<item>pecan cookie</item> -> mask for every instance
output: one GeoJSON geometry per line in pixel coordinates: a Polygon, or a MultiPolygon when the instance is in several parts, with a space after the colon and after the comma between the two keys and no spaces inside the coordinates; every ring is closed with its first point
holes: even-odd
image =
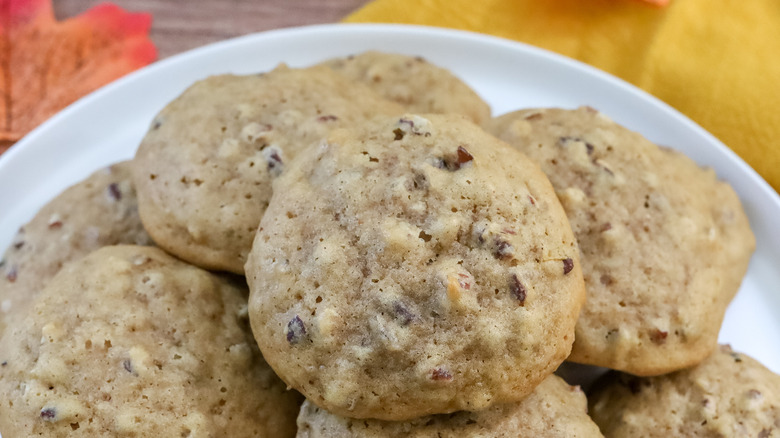
{"type": "Polygon", "coordinates": [[[204,268],[241,273],[257,227],[270,198],[272,180],[282,172],[288,161],[307,145],[317,142],[334,127],[349,126],[376,115],[400,114],[401,106],[385,100],[362,84],[354,83],[326,68],[294,69],[281,66],[266,74],[243,76],[226,75],[211,77],[195,84],[167,106],[154,120],[136,155],[134,178],[137,185],[141,218],[149,233],[161,247],[181,258],[204,268]]]}
{"type": "Polygon", "coordinates": [[[78,259],[103,246],[119,244],[148,245],[152,243],[144,229],[138,215],[136,194],[130,176],[130,163],[124,162],[97,171],[83,181],[67,189],[42,208],[31,221],[21,228],[0,263],[0,336],[7,326],[12,326],[16,315],[21,314],[38,293],[66,262],[78,259]]]}
{"type": "Polygon", "coordinates": [[[726,307],[738,290],[755,246],[755,240],[738,198],[729,185],[718,180],[712,169],[703,169],[679,152],[657,146],[640,135],[619,125],[592,108],[584,107],[576,110],[540,109],[519,111],[497,118],[489,130],[538,162],[550,179],[567,214],[579,244],[588,297],[577,325],[575,343],[569,360],[616,369],[639,375],[661,374],[691,366],[701,361],[714,350],[726,307]]]}
{"type": "Polygon", "coordinates": [[[491,110],[487,103],[483,101],[475,91],[449,71],[433,64],[420,57],[371,51],[344,58],[328,60],[324,64],[353,80],[363,82],[383,96],[404,106],[409,113],[452,113],[464,115],[477,124],[485,124],[490,118],[491,110]]]}
{"type": "Polygon", "coordinates": [[[570,386],[559,377],[551,375],[535,388],[531,394],[518,403],[495,405],[483,411],[435,415],[405,422],[392,422],[376,420],[357,420],[334,415],[305,400],[298,418],[298,429],[297,438],[387,438],[403,437],[412,438],[475,438],[479,437],[506,438],[574,438],[603,437],[596,425],[587,414],[587,399],[579,387],[570,386]]]}
{"type": "Polygon", "coordinates": [[[650,378],[640,378],[618,373],[609,374],[590,398],[590,413],[607,438],[635,437],[662,438],[676,436],[717,438],[736,437],[769,438],[780,438],[780,378],[755,360],[743,354],[734,352],[729,346],[721,346],[713,354],[696,367],[666,375],[650,378]]]}
{"type": "Polygon", "coordinates": [[[116,246],[103,248],[65,266],[35,298],[35,304],[26,310],[23,323],[6,331],[0,343],[0,430],[5,437],[72,437],[76,436],[157,437],[287,437],[295,435],[295,418],[299,408],[300,396],[288,390],[263,360],[251,334],[246,316],[246,289],[239,281],[215,275],[177,260],[154,247],[116,246]]]}
{"type": "Polygon", "coordinates": [[[268,362],[286,382],[319,406],[344,417],[404,420],[437,413],[485,409],[495,404],[519,401],[557,367],[569,353],[573,337],[573,327],[585,294],[576,245],[568,222],[548,180],[533,162],[459,115],[408,115],[334,131],[319,145],[299,157],[275,183],[273,198],[261,223],[246,268],[250,291],[250,318],[255,336],[268,362]]]}

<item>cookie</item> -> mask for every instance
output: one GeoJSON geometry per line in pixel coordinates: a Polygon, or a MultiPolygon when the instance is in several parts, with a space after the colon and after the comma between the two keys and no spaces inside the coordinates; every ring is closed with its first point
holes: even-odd
{"type": "Polygon", "coordinates": [[[660,148],[640,135],[619,125],[592,108],[585,107],[574,110],[552,109],[524,110],[502,116],[494,121],[490,131],[539,163],[550,179],[566,211],[579,244],[588,297],[577,325],[571,361],[617,369],[638,375],[656,375],[688,367],[700,362],[714,350],[726,307],[738,290],[755,246],[755,241],[739,199],[729,185],[718,180],[712,169],[703,169],[682,154],[667,148],[660,148]]]}
{"type": "Polygon", "coordinates": [[[324,64],[352,80],[364,83],[383,96],[402,105],[411,113],[437,113],[442,114],[451,113],[464,115],[477,124],[485,124],[490,118],[491,110],[488,104],[481,99],[478,94],[451,72],[428,62],[424,58],[371,51],[347,57],[328,60],[324,64]]]}
{"type": "Polygon", "coordinates": [[[195,84],[167,106],[154,120],[137,153],[134,177],[138,190],[141,218],[149,233],[160,246],[178,257],[205,268],[241,273],[257,227],[270,198],[272,180],[283,171],[288,161],[306,145],[317,142],[332,128],[354,124],[374,115],[401,113],[400,106],[385,100],[363,85],[351,82],[327,68],[293,69],[281,66],[267,74],[244,76],[227,75],[211,77],[195,84]]]}
{"type": "Polygon", "coordinates": [[[324,142],[299,157],[275,183],[273,197],[260,226],[246,268],[251,293],[249,309],[254,334],[266,359],[283,380],[319,406],[341,416],[396,421],[461,410],[483,410],[493,405],[521,400],[569,355],[574,325],[585,295],[574,237],[550,184],[535,164],[461,116],[407,115],[335,131],[324,142]]]}
{"type": "Polygon", "coordinates": [[[607,438],[633,437],[664,438],[672,436],[683,436],[715,438],[737,437],[780,438],[780,377],[746,355],[734,352],[729,346],[721,346],[713,354],[696,367],[662,376],[647,378],[639,378],[620,373],[612,373],[605,378],[603,384],[590,398],[590,413],[607,438]]]}
{"type": "Polygon", "coordinates": [[[528,397],[517,403],[496,405],[486,410],[474,413],[463,411],[451,414],[435,415],[405,422],[391,422],[376,420],[358,420],[337,416],[317,407],[309,401],[305,401],[298,417],[298,429],[297,438],[393,438],[397,437],[420,438],[426,437],[449,438],[475,438],[479,437],[510,438],[532,437],[537,438],[569,438],[604,437],[587,414],[587,401],[580,387],[571,387],[559,377],[552,375],[545,379],[528,397]]]}
{"type": "Polygon", "coordinates": [[[36,297],[22,324],[7,331],[0,342],[0,431],[7,437],[35,436],[56,437],[92,436],[273,437],[294,436],[300,396],[288,390],[263,360],[249,330],[246,314],[246,289],[238,280],[221,277],[183,263],[156,248],[133,246],[105,247],[65,266],[36,297]]]}
{"type": "Polygon", "coordinates": [[[97,171],[83,181],[67,189],[41,209],[32,220],[21,228],[0,263],[0,336],[8,325],[12,325],[16,314],[22,313],[43,287],[60,269],[67,262],[78,259],[103,246],[118,244],[151,245],[151,239],[144,230],[138,215],[136,194],[130,176],[130,163],[124,162],[97,171]]]}

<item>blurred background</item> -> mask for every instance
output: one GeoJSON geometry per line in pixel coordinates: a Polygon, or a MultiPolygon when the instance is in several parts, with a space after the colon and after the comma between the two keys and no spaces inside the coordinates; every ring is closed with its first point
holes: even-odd
{"type": "MultiPolygon", "coordinates": [[[[153,19],[150,37],[157,47],[160,59],[184,51],[210,43],[249,33],[285,27],[337,22],[367,2],[367,0],[237,0],[224,1],[202,0],[116,0],[112,2],[131,12],[144,11],[152,14],[153,19]]],[[[54,11],[57,19],[62,20],[75,16],[103,2],[99,0],[54,0],[54,11]]]]}

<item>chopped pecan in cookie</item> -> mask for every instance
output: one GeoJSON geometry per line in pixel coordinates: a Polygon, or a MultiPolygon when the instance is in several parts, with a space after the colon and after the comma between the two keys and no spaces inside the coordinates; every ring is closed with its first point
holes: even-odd
{"type": "Polygon", "coordinates": [[[289,344],[294,345],[299,343],[307,334],[305,326],[303,322],[297,314],[287,325],[287,332],[286,337],[289,344]]]}
{"type": "Polygon", "coordinates": [[[513,274],[510,280],[510,293],[513,298],[518,301],[520,306],[524,306],[525,301],[527,296],[527,292],[525,287],[520,281],[516,274],[513,274]]]}

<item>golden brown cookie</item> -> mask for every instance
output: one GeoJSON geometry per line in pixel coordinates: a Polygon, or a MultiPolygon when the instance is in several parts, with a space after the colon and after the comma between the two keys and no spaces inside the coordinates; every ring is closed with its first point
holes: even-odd
{"type": "Polygon", "coordinates": [[[67,189],[43,207],[32,220],[21,228],[5,253],[0,266],[0,336],[7,325],[14,326],[16,314],[21,314],[44,286],[60,269],[66,262],[78,259],[103,246],[119,244],[151,245],[151,240],[145,231],[138,215],[136,194],[130,175],[130,162],[123,162],[97,171],[86,179],[67,189]]]}
{"type": "Polygon", "coordinates": [[[47,437],[288,437],[293,436],[300,398],[280,381],[264,361],[251,335],[246,314],[246,289],[242,280],[218,276],[177,260],[154,247],[114,246],[103,248],[65,266],[37,296],[20,324],[6,331],[0,342],[0,431],[6,438],[40,436],[47,437]]]}
{"type": "Polygon", "coordinates": [[[638,437],[656,438],[679,437],[724,438],[729,437],[780,438],[780,377],[746,355],[735,352],[728,346],[721,346],[708,358],[696,367],[666,375],[650,378],[640,378],[620,373],[610,373],[590,398],[591,415],[607,438],[638,437]]]}
{"type": "Polygon", "coordinates": [[[480,412],[462,412],[429,416],[405,422],[392,422],[376,420],[359,420],[336,416],[320,408],[308,401],[304,402],[298,417],[298,429],[297,438],[426,438],[430,437],[443,438],[574,438],[603,437],[596,425],[587,414],[587,401],[580,387],[570,386],[559,377],[552,375],[545,379],[528,397],[517,403],[497,405],[480,412]]]}
{"type": "Polygon", "coordinates": [[[579,243],[588,297],[577,325],[576,340],[569,360],[616,369],[639,375],[661,374],[693,365],[701,361],[715,349],[725,310],[739,287],[756,243],[739,200],[729,185],[718,180],[712,169],[702,169],[681,153],[654,145],[639,134],[622,127],[594,109],[584,107],[576,110],[548,109],[524,110],[502,116],[494,121],[490,131],[539,163],[550,179],[563,206],[579,243]]]}
{"type": "Polygon", "coordinates": [[[318,141],[333,128],[357,124],[370,117],[401,113],[401,107],[382,98],[362,84],[352,82],[325,67],[296,69],[281,66],[266,74],[242,76],[226,75],[211,77],[196,83],[171,103],[155,118],[136,155],[134,179],[137,184],[141,217],[150,234],[161,247],[181,258],[204,268],[241,273],[256,230],[271,195],[271,183],[302,148],[318,141]]]}
{"type": "Polygon", "coordinates": [[[574,237],[548,180],[533,162],[459,115],[407,115],[335,131],[322,143],[298,158],[274,184],[274,195],[259,228],[246,268],[250,291],[250,318],[255,336],[268,362],[290,386],[303,392],[313,403],[343,417],[405,420],[431,414],[484,409],[496,404],[519,401],[557,367],[569,353],[574,325],[585,295],[574,237]]]}
{"type": "Polygon", "coordinates": [[[477,124],[485,124],[490,118],[491,110],[487,103],[483,101],[475,91],[448,70],[437,66],[420,57],[415,57],[398,54],[370,51],[344,58],[328,60],[324,64],[354,81],[363,82],[383,96],[404,106],[407,111],[413,113],[434,113],[443,114],[452,113],[464,115],[477,124]]]}

